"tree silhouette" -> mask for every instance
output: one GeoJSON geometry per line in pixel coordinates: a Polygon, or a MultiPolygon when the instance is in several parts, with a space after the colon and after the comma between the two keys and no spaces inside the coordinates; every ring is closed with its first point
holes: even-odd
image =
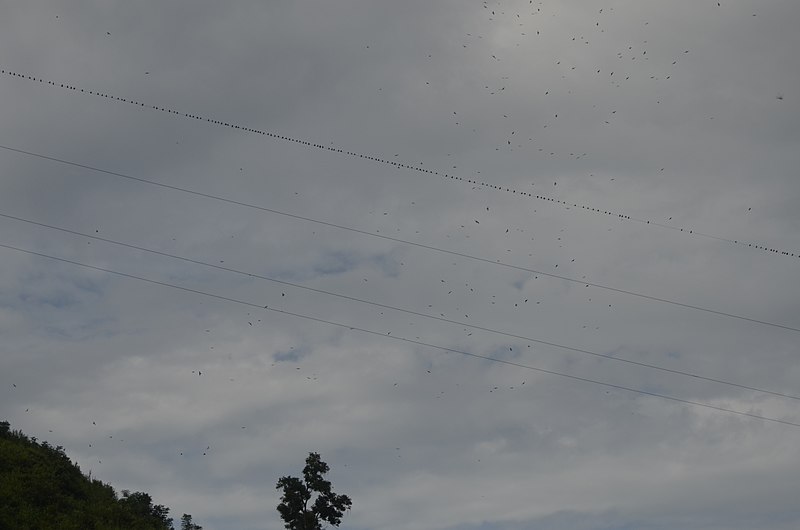
{"type": "Polygon", "coordinates": [[[185,512],[181,518],[181,530],[202,530],[202,526],[193,523],[191,514],[185,514],[185,512]]]}
{"type": "Polygon", "coordinates": [[[277,483],[276,489],[283,489],[283,495],[277,509],[285,523],[285,528],[289,530],[322,530],[322,522],[326,522],[334,526],[339,526],[343,513],[352,506],[352,500],[346,495],[337,495],[332,491],[330,482],[322,477],[330,470],[329,466],[321,460],[320,454],[311,452],[306,460],[306,465],[303,470],[303,480],[296,477],[286,476],[280,478],[277,483]],[[315,500],[310,504],[313,494],[317,494],[315,500]]]}

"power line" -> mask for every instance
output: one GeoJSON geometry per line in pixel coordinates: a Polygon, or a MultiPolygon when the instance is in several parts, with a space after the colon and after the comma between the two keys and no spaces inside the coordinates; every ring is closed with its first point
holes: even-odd
{"type": "Polygon", "coordinates": [[[30,75],[0,69],[0,73],[19,79],[28,80],[116,101],[133,104],[138,107],[151,109],[234,129],[266,136],[322,150],[346,155],[400,168],[437,176],[447,179],[464,182],[543,201],[559,204],[613,217],[668,229],[683,233],[712,239],[785,256],[800,258],[800,252],[793,252],[709,234],[692,229],[674,226],[586,205],[582,205],[546,196],[534,194],[509,187],[496,185],[485,182],[389,160],[379,157],[315,143],[305,140],[260,130],[209,118],[204,116],[177,111],[170,108],[153,105],[100,92],[89,90],[68,84],[49,81],[30,75]]]}
{"type": "Polygon", "coordinates": [[[198,290],[106,268],[95,266],[80,262],[0,243],[0,247],[53,260],[152,284],[171,288],[260,309],[321,323],[367,334],[450,352],[538,372],[634,393],[658,398],[689,405],[700,407],[800,428],[800,423],[793,422],[690,400],[582,377],[497,358],[433,344],[345,324],[334,321],[261,305],[234,298],[198,290]]]}
{"type": "Polygon", "coordinates": [[[795,332],[800,332],[800,328],[757,319],[646,294],[587,281],[583,279],[579,279],[506,263],[499,260],[493,260],[385,235],[273,209],[219,196],[129,175],[38,153],[23,150],[0,144],[1,149],[92,171],[176,191],[283,216],[381,239],[391,241],[450,255],[507,268],[571,282],[653,301],[708,313],[795,332]]]}
{"type": "Polygon", "coordinates": [[[796,400],[800,400],[799,396],[754,387],[728,381],[699,375],[691,372],[683,371],[577,348],[557,343],[515,334],[487,327],[455,320],[347,295],[261,275],[185,257],[90,234],[80,232],[7,214],[0,212],[0,217],[99,241],[145,252],[212,268],[305,290],[417,316],[521,340],[544,345],[642,367],[692,378],[796,400]]]}

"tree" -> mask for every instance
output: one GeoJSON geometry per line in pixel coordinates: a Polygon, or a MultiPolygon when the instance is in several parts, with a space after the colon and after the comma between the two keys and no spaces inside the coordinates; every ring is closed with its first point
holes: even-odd
{"type": "MultiPolygon", "coordinates": [[[[127,490],[122,490],[122,496],[119,501],[128,518],[144,521],[138,524],[144,528],[173,529],[173,520],[168,517],[169,509],[162,505],[153,505],[151,496],[143,492],[134,492],[132,493],[127,490]]],[[[130,522],[128,524],[129,528],[140,527],[130,522]]]]}
{"type": "Polygon", "coordinates": [[[342,516],[352,505],[351,499],[346,495],[337,495],[332,491],[330,482],[322,477],[330,470],[329,466],[321,460],[320,454],[311,452],[306,460],[306,464],[303,470],[303,480],[296,477],[286,476],[280,478],[277,483],[276,489],[283,489],[283,494],[277,509],[285,523],[285,528],[289,530],[322,530],[322,522],[326,522],[334,526],[339,526],[342,516]],[[309,507],[313,494],[318,495],[309,507]]]}
{"type": "Polygon", "coordinates": [[[181,530],[202,530],[202,526],[193,523],[191,514],[184,514],[181,518],[181,530]]]}

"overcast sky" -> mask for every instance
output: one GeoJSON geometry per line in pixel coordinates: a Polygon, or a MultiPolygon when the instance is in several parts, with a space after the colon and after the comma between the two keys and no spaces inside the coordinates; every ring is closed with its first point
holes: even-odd
{"type": "Polygon", "coordinates": [[[800,482],[800,102],[800,4],[796,0],[458,1],[452,0],[124,1],[0,1],[0,245],[0,390],[0,421],[64,448],[83,470],[122,489],[147,491],[177,519],[186,511],[208,530],[279,530],[277,478],[299,474],[310,450],[329,462],[334,489],[354,500],[340,528],[395,530],[797,529],[800,482]]]}

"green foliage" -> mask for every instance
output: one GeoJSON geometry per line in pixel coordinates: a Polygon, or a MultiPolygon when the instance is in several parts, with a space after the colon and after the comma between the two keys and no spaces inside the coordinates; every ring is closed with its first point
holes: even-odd
{"type": "Polygon", "coordinates": [[[352,500],[346,495],[338,495],[334,493],[330,482],[323,477],[330,469],[328,465],[322,461],[318,453],[310,453],[306,460],[306,465],[303,470],[303,480],[296,477],[286,476],[282,477],[278,480],[276,488],[284,490],[281,501],[277,508],[288,530],[322,530],[322,522],[327,522],[334,526],[339,526],[343,513],[352,506],[352,500]],[[313,494],[317,495],[312,505],[308,506],[313,494]]]}
{"type": "MultiPolygon", "coordinates": [[[[169,509],[161,505],[153,505],[151,497],[147,493],[123,491],[119,498],[111,486],[84,476],[77,465],[73,464],[60,446],[54,447],[45,442],[38,443],[36,438],[29,438],[19,431],[12,431],[8,422],[0,422],[0,529],[43,530],[173,530],[172,519],[168,517],[169,509]]],[[[201,530],[199,526],[193,525],[190,530],[201,530]]]]}

